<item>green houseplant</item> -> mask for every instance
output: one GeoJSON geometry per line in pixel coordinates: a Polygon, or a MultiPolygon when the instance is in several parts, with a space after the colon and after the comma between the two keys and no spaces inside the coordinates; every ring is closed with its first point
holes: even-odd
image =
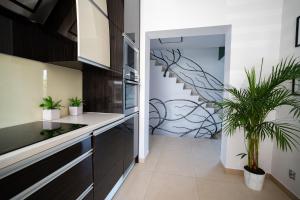
{"type": "Polygon", "coordinates": [[[82,114],[82,109],[83,111],[82,107],[83,101],[77,97],[73,97],[75,98],[70,98],[69,101],[69,111],[70,115],[76,115],[74,116],[82,114]]]}
{"type": "Polygon", "coordinates": [[[49,96],[42,99],[42,103],[39,105],[42,109],[43,107],[43,120],[50,120],[59,119],[60,117],[60,110],[62,106],[61,104],[61,100],[57,101],[54,101],[51,96],[49,96]]]}
{"type": "Polygon", "coordinates": [[[277,65],[273,67],[270,75],[265,78],[261,78],[261,71],[258,79],[254,68],[246,72],[248,87],[244,89],[231,88],[225,90],[230,94],[231,98],[226,99],[219,104],[223,109],[224,131],[230,136],[234,134],[236,129],[240,128],[244,130],[244,134],[246,141],[246,146],[247,154],[245,153],[238,154],[242,158],[246,156],[248,157],[248,164],[244,168],[244,176],[246,185],[250,188],[256,190],[261,190],[263,185],[265,173],[259,166],[259,147],[261,142],[268,138],[275,140],[278,147],[284,151],[291,150],[299,144],[299,127],[292,124],[276,121],[269,121],[267,117],[270,112],[281,106],[286,105],[290,106],[290,112],[295,118],[299,118],[300,114],[300,102],[296,97],[291,94],[291,91],[284,87],[282,83],[300,77],[300,63],[294,58],[292,58],[283,60],[277,65]]]}

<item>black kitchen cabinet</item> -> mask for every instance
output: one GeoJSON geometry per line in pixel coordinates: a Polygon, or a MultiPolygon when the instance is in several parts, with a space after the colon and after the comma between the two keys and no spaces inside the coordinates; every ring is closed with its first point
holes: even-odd
{"type": "Polygon", "coordinates": [[[94,170],[94,195],[95,199],[103,200],[108,194],[116,183],[121,177],[123,173],[123,138],[121,125],[118,125],[98,135],[94,136],[93,141],[94,154],[93,158],[94,170]]]}
{"type": "Polygon", "coordinates": [[[93,200],[94,198],[94,191],[92,190],[82,199],[85,200],[93,200]]]}
{"type": "Polygon", "coordinates": [[[119,32],[124,32],[124,0],[107,0],[107,5],[108,17],[110,21],[111,22],[121,31],[119,32]]]}
{"type": "Polygon", "coordinates": [[[129,167],[134,160],[134,118],[132,117],[108,130],[100,134],[101,130],[94,132],[93,142],[94,156],[93,154],[94,174],[94,195],[95,199],[104,199],[109,193],[115,185],[120,178],[127,172],[129,167]]]}
{"type": "Polygon", "coordinates": [[[124,164],[123,169],[124,167],[124,172],[127,170],[133,161],[134,159],[134,119],[133,117],[123,122],[125,123],[121,124],[123,137],[124,139],[124,164]]]}
{"type": "Polygon", "coordinates": [[[83,99],[85,103],[84,106],[84,112],[98,112],[119,113],[123,112],[123,81],[122,73],[115,72],[110,70],[106,70],[99,68],[91,66],[87,66],[82,69],[83,79],[83,99]]]}
{"type": "MultiPolygon", "coordinates": [[[[91,148],[91,138],[88,138],[75,144],[63,150],[58,152],[35,163],[4,178],[0,180],[0,199],[9,199],[15,196],[31,186],[45,178],[49,175],[83,154],[88,152],[91,148]]],[[[86,168],[87,170],[90,168],[86,168]]]]}
{"type": "Polygon", "coordinates": [[[123,72],[123,38],[122,33],[110,20],[110,56],[111,70],[121,73],[123,72]]]}
{"type": "Polygon", "coordinates": [[[77,61],[77,47],[76,36],[69,37],[63,29],[69,24],[76,22],[76,9],[74,0],[67,0],[65,1],[58,1],[58,2],[47,19],[44,23],[34,23],[25,17],[16,14],[0,6],[0,22],[1,26],[0,33],[0,52],[29,59],[46,62],[77,61]],[[70,20],[68,23],[64,20],[69,16],[70,20]]]}
{"type": "Polygon", "coordinates": [[[92,155],[86,158],[82,161],[64,173],[30,196],[26,199],[39,200],[41,199],[46,200],[72,200],[76,199],[91,185],[93,181],[92,166],[92,155]]]}

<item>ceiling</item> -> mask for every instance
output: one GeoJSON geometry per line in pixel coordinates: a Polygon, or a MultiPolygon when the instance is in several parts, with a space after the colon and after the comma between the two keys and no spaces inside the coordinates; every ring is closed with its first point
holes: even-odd
{"type": "Polygon", "coordinates": [[[201,36],[183,37],[170,38],[152,39],[150,45],[151,45],[151,49],[174,48],[181,48],[179,49],[186,48],[203,48],[216,47],[220,47],[225,46],[225,35],[221,34],[219,35],[205,35],[201,36]]]}

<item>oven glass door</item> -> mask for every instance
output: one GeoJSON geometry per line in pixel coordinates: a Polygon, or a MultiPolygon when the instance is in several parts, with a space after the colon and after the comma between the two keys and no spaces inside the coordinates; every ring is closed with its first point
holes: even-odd
{"type": "Polygon", "coordinates": [[[131,81],[125,81],[125,110],[128,110],[133,108],[138,107],[138,84],[131,81]]]}

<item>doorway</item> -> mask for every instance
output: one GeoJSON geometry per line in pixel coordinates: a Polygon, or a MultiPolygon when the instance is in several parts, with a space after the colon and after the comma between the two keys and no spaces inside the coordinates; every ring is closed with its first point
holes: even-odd
{"type": "MultiPolygon", "coordinates": [[[[149,104],[150,96],[150,77],[151,69],[150,71],[151,63],[151,41],[158,41],[162,43],[168,38],[172,38],[174,40],[181,41],[181,36],[182,38],[193,37],[212,37],[218,35],[224,35],[224,48],[225,46],[224,62],[223,85],[228,85],[229,75],[230,44],[231,40],[231,26],[217,26],[213,27],[195,28],[189,29],[171,30],[161,31],[147,32],[145,36],[145,53],[143,57],[142,55],[140,60],[141,68],[141,79],[140,102],[140,133],[139,142],[140,144],[139,149],[140,161],[143,162],[147,155],[149,151],[149,135],[153,129],[151,129],[149,118],[150,108],[149,104]]],[[[223,150],[226,148],[226,138],[222,136],[221,147],[221,161],[225,160],[225,155],[223,150]]],[[[170,66],[168,69],[164,68],[163,76],[170,75],[170,66]]],[[[174,52],[169,49],[171,54],[175,54],[175,62],[176,60],[176,56],[180,55],[181,52],[174,52]]],[[[199,133],[193,136],[197,137],[205,135],[204,132],[199,133]]],[[[210,136],[213,136],[217,131],[211,132],[210,136]]],[[[221,127],[222,122],[219,122],[219,123],[221,127]]],[[[153,51],[152,54],[153,57],[153,51]]]]}

